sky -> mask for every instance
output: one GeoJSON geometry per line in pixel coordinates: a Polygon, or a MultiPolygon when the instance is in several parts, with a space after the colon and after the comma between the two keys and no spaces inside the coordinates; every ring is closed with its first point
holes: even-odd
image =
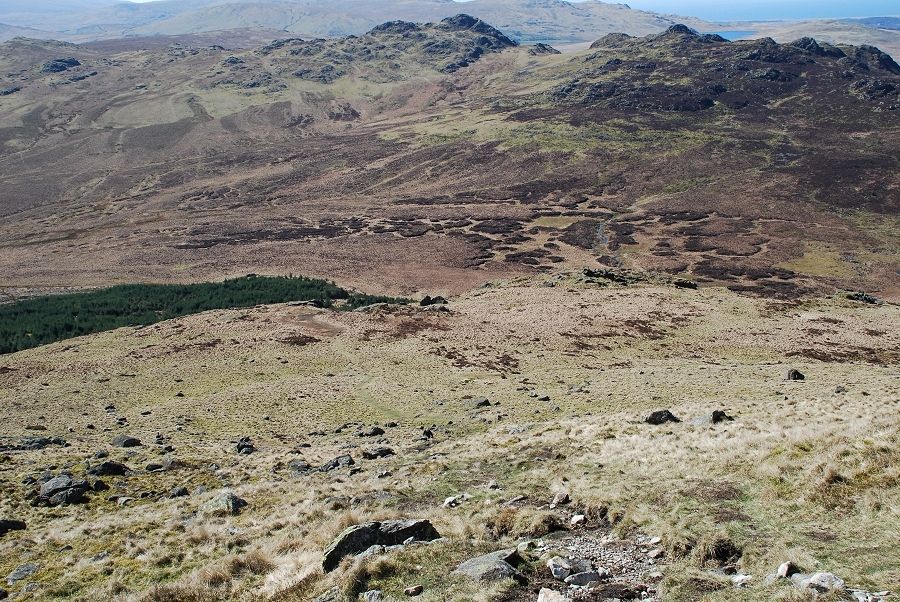
{"type": "MultiPolygon", "coordinates": [[[[835,18],[877,16],[900,16],[900,0],[725,0],[628,0],[627,4],[636,9],[700,17],[712,21],[800,19],[809,18],[835,18]]],[[[131,0],[138,2],[145,2],[150,0],[131,0]]]]}

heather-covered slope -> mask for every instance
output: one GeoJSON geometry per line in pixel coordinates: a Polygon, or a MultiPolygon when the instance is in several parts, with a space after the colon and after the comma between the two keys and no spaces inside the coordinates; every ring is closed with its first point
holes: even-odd
{"type": "Polygon", "coordinates": [[[898,68],[891,58],[871,47],[836,47],[805,40],[783,45],[768,41],[728,42],[679,27],[648,37],[609,36],[576,55],[535,54],[479,20],[462,17],[427,26],[392,22],[360,37],[328,41],[281,40],[246,52],[213,46],[86,46],[19,40],[0,46],[0,132],[2,268],[9,291],[108,284],[124,280],[193,281],[266,270],[341,279],[366,291],[404,294],[418,290],[460,291],[495,277],[590,264],[615,265],[662,271],[771,296],[854,287],[896,297],[898,184],[898,68]]]}

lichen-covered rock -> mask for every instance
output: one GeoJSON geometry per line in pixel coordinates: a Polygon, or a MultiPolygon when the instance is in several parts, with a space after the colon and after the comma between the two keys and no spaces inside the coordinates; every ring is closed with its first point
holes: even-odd
{"type": "Polygon", "coordinates": [[[248,505],[247,502],[230,491],[224,491],[201,506],[199,512],[204,515],[213,515],[220,516],[235,515],[239,514],[242,508],[248,505]]]}

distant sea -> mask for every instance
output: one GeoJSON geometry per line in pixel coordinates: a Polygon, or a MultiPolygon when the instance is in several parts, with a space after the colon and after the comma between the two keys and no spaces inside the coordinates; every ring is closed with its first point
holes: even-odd
{"type": "Polygon", "coordinates": [[[843,18],[881,16],[900,16],[900,2],[896,0],[856,0],[852,2],[845,0],[746,0],[735,2],[723,2],[719,0],[626,0],[631,8],[672,14],[689,15],[715,22],[782,20],[798,20],[814,18],[843,18]]]}
{"type": "Polygon", "coordinates": [[[728,40],[733,41],[753,37],[756,33],[755,31],[743,30],[730,30],[726,31],[704,32],[705,33],[710,33],[719,35],[724,38],[728,40]]]}

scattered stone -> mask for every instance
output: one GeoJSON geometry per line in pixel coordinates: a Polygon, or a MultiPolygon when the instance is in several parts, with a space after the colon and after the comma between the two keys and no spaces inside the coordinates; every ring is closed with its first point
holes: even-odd
{"type": "Polygon", "coordinates": [[[364,459],[371,460],[391,456],[395,454],[394,450],[389,447],[383,446],[372,448],[363,451],[362,454],[364,459]]]}
{"type": "Polygon", "coordinates": [[[560,556],[554,556],[548,561],[547,566],[554,578],[561,581],[565,580],[572,572],[572,567],[568,560],[560,556]]]}
{"type": "Polygon", "coordinates": [[[776,576],[779,578],[788,578],[795,574],[799,572],[798,568],[790,561],[786,561],[779,566],[776,572],[776,576]]]}
{"type": "Polygon", "coordinates": [[[660,425],[671,422],[674,423],[682,422],[672,412],[666,409],[667,410],[660,410],[652,412],[645,420],[646,423],[653,425],[660,425]]]}
{"type": "Polygon", "coordinates": [[[805,375],[797,369],[792,368],[787,370],[786,375],[786,380],[793,381],[805,381],[805,375]]]}
{"type": "Polygon", "coordinates": [[[550,508],[553,509],[559,506],[566,505],[570,503],[570,497],[568,493],[562,492],[558,492],[554,497],[550,504],[550,508]]]}
{"type": "Polygon", "coordinates": [[[537,602],[570,602],[571,598],[553,590],[545,588],[542,588],[539,593],[537,600],[537,602]]]}
{"type": "Polygon", "coordinates": [[[473,401],[473,406],[477,409],[479,408],[490,407],[491,403],[488,399],[484,398],[480,398],[473,401]]]}
{"type": "Polygon", "coordinates": [[[240,498],[230,491],[224,491],[202,505],[199,510],[199,514],[219,516],[234,515],[239,514],[242,508],[248,505],[246,501],[240,498]]]}
{"type": "Polygon", "coordinates": [[[493,582],[511,578],[523,584],[527,581],[516,567],[520,566],[524,561],[515,549],[507,549],[491,553],[468,560],[462,563],[455,569],[454,573],[461,574],[480,582],[493,582]]]}
{"type": "Polygon", "coordinates": [[[846,387],[842,385],[837,385],[834,390],[834,394],[838,395],[847,393],[848,391],[847,387],[846,387]]]}
{"type": "Polygon", "coordinates": [[[586,516],[582,514],[577,514],[572,516],[570,520],[570,524],[574,527],[578,527],[586,522],[586,516]]]}
{"type": "Polygon", "coordinates": [[[564,581],[567,584],[571,586],[573,585],[583,587],[591,583],[599,583],[603,577],[598,571],[587,571],[585,572],[576,573],[567,577],[564,581]]]}
{"type": "Polygon", "coordinates": [[[665,551],[661,548],[656,548],[652,550],[650,550],[647,554],[648,558],[652,559],[656,559],[662,557],[665,551]]]}
{"type": "Polygon", "coordinates": [[[179,486],[172,489],[169,493],[168,497],[171,498],[185,497],[189,495],[189,492],[187,488],[183,486],[179,486]]]}
{"type": "Polygon", "coordinates": [[[145,470],[148,472],[160,472],[164,470],[164,466],[159,463],[150,463],[146,465],[145,470]]]}
{"type": "Polygon", "coordinates": [[[823,593],[840,592],[845,590],[845,582],[834,574],[826,572],[819,572],[811,575],[800,573],[793,574],[790,578],[797,588],[803,590],[812,590],[819,593],[823,593]]]}
{"type": "Polygon", "coordinates": [[[848,293],[846,296],[847,299],[864,303],[871,304],[882,304],[881,300],[876,297],[866,293],[859,291],[861,292],[856,292],[848,293]]]}
{"type": "Polygon", "coordinates": [[[355,464],[355,462],[351,456],[347,454],[336,457],[319,468],[319,472],[328,472],[339,468],[343,468],[351,466],[355,464]]]}
{"type": "Polygon", "coordinates": [[[445,305],[449,302],[442,296],[438,296],[432,297],[427,295],[420,301],[420,306],[425,307],[433,305],[445,305]]]}
{"type": "Polygon", "coordinates": [[[462,504],[463,502],[468,500],[471,496],[467,494],[459,494],[459,495],[447,497],[443,503],[443,508],[454,508],[462,504]]]}
{"type": "Polygon", "coordinates": [[[121,463],[113,461],[105,461],[95,466],[92,466],[87,472],[92,475],[97,476],[124,476],[130,471],[129,467],[121,463]]]}
{"type": "Polygon", "coordinates": [[[288,462],[288,467],[291,471],[300,475],[305,475],[313,471],[313,467],[309,463],[304,460],[300,459],[296,459],[288,462]]]}
{"type": "Polygon", "coordinates": [[[324,551],[322,564],[325,572],[331,572],[338,566],[344,557],[357,555],[374,545],[392,546],[402,544],[411,538],[415,541],[431,541],[437,539],[441,536],[430,522],[424,519],[401,520],[366,523],[352,526],[343,531],[324,551]]]}
{"type": "Polygon", "coordinates": [[[371,437],[385,435],[385,430],[377,426],[373,426],[367,429],[360,430],[357,434],[360,437],[371,437]]]}
{"type": "Polygon", "coordinates": [[[253,453],[256,449],[252,442],[250,437],[245,436],[240,438],[236,444],[236,449],[237,453],[244,455],[248,455],[253,453]]]}
{"type": "Polygon", "coordinates": [[[127,448],[137,447],[142,445],[139,439],[131,436],[125,435],[117,435],[112,441],[112,445],[116,447],[127,448]]]}
{"type": "Polygon", "coordinates": [[[875,592],[869,592],[864,590],[850,589],[849,592],[855,602],[887,602],[890,593],[889,591],[875,592]]]}
{"type": "Polygon", "coordinates": [[[741,574],[739,573],[731,576],[731,581],[734,586],[739,588],[743,588],[748,586],[753,578],[751,575],[741,574]]]}
{"type": "Polygon", "coordinates": [[[26,523],[23,521],[11,519],[0,519],[0,536],[4,535],[10,531],[17,530],[26,530],[26,523]]]}
{"type": "MultiPolygon", "coordinates": [[[[9,594],[5,589],[0,588],[0,600],[4,600],[8,598],[9,594]]],[[[0,91],[0,95],[2,95],[2,91],[0,91]]]]}
{"type": "Polygon", "coordinates": [[[713,412],[697,418],[692,421],[692,424],[700,426],[710,425],[735,420],[732,416],[728,415],[724,410],[714,410],[713,412]]]}
{"type": "Polygon", "coordinates": [[[28,563],[21,565],[11,572],[7,577],[7,585],[14,585],[19,581],[26,579],[36,573],[40,567],[34,563],[28,563]]]}
{"type": "Polygon", "coordinates": [[[409,597],[414,597],[419,595],[423,593],[424,589],[423,585],[418,585],[409,587],[404,590],[404,594],[409,597]]]}
{"type": "Polygon", "coordinates": [[[370,590],[363,593],[362,598],[363,602],[383,602],[383,594],[381,590],[370,590]]]}

